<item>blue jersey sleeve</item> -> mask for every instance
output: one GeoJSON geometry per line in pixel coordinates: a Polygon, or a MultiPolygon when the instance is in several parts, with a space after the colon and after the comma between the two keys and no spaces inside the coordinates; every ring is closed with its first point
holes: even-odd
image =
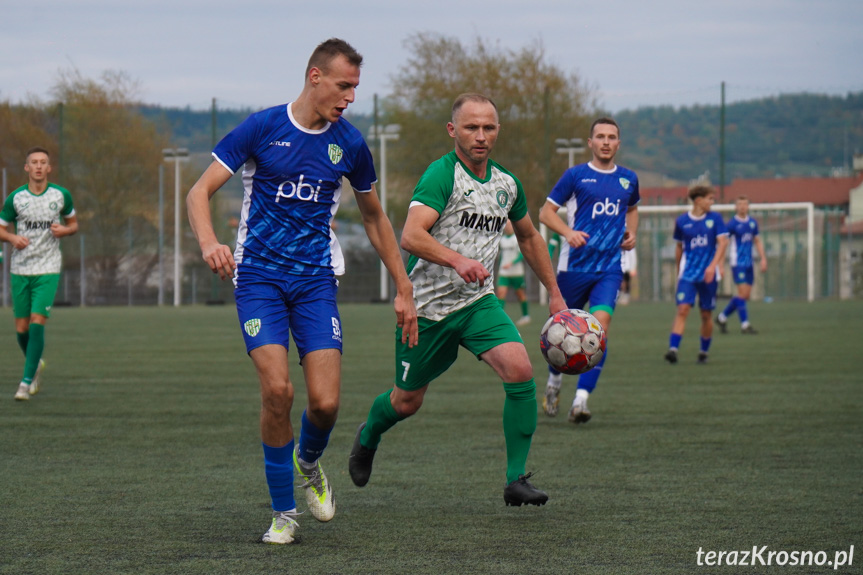
{"type": "Polygon", "coordinates": [[[682,233],[681,224],[681,220],[679,216],[675,221],[675,224],[673,234],[673,240],[680,242],[685,241],[682,233]]]}
{"type": "Polygon", "coordinates": [[[566,170],[553,188],[548,197],[548,200],[560,207],[565,205],[575,192],[575,187],[573,184],[573,176],[574,170],[571,168],[566,170]]]}
{"type": "Polygon", "coordinates": [[[247,160],[255,155],[255,146],[260,137],[260,126],[255,114],[248,117],[238,126],[228,134],[218,143],[213,152],[213,156],[233,174],[243,166],[247,160]]]}
{"type": "Polygon", "coordinates": [[[354,148],[356,149],[355,158],[351,170],[346,176],[350,182],[353,189],[359,192],[370,192],[377,179],[373,161],[371,153],[365,141],[361,137],[354,148]]]}
{"type": "Polygon", "coordinates": [[[728,229],[724,221],[720,215],[713,212],[711,214],[716,223],[716,236],[724,235],[728,235],[728,229]]]}
{"type": "Polygon", "coordinates": [[[631,172],[631,180],[630,184],[633,189],[628,205],[630,207],[637,205],[640,201],[640,191],[639,184],[637,176],[635,172],[631,172]]]}

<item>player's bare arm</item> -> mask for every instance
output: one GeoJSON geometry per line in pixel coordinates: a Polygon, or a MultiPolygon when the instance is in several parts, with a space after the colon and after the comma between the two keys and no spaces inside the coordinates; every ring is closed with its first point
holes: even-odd
{"type": "Polygon", "coordinates": [[[763,273],[767,271],[767,266],[768,266],[766,254],[763,244],[758,236],[754,236],[753,243],[756,248],[760,258],[760,271],[763,273]]]}
{"type": "Polygon", "coordinates": [[[413,295],[413,286],[408,277],[400,254],[392,225],[384,213],[381,206],[374,185],[370,193],[355,193],[358,207],[361,213],[365,230],[369,239],[394,281],[397,293],[394,299],[394,307],[397,319],[397,325],[402,328],[402,343],[408,343],[410,348],[418,343],[418,330],[417,315],[413,295]]]}
{"type": "Polygon", "coordinates": [[[213,161],[190,190],[186,197],[187,210],[191,228],[197,239],[202,252],[202,257],[214,273],[218,273],[221,279],[225,280],[233,275],[236,265],[230,248],[226,245],[220,243],[215,235],[209,203],[210,198],[229,180],[232,175],[230,171],[217,161],[213,161]]]}
{"type": "Polygon", "coordinates": [[[585,246],[590,235],[582,231],[572,230],[557,214],[559,207],[554,203],[550,201],[546,201],[540,211],[539,217],[540,222],[566,240],[568,244],[574,248],[585,246]]]}
{"type": "Polygon", "coordinates": [[[713,258],[705,271],[704,281],[710,283],[715,279],[716,268],[720,265],[724,258],[728,242],[728,239],[726,235],[717,236],[717,248],[713,258]]]}
{"type": "Polygon", "coordinates": [[[481,287],[491,274],[479,261],[468,258],[451,249],[444,246],[432,237],[429,231],[439,217],[438,212],[432,208],[422,205],[414,205],[409,210],[401,241],[401,247],[410,253],[427,261],[454,269],[463,280],[469,283],[478,282],[481,287]]]}
{"type": "Polygon", "coordinates": [[[16,250],[21,250],[28,246],[29,242],[28,238],[14,234],[7,228],[11,228],[11,225],[7,227],[0,226],[0,242],[9,242],[16,250]]]}
{"type": "Polygon", "coordinates": [[[624,250],[631,250],[635,248],[636,242],[637,231],[639,223],[639,218],[637,206],[632,206],[628,208],[625,218],[626,218],[626,229],[623,236],[623,240],[620,247],[624,250]]]}
{"type": "Polygon", "coordinates": [[[534,226],[527,213],[522,219],[512,222],[514,231],[519,244],[519,248],[525,260],[549,293],[549,312],[553,314],[563,309],[568,308],[558,287],[546,244],[542,237],[534,226]]]}
{"type": "Polygon", "coordinates": [[[64,216],[64,224],[56,223],[52,223],[50,230],[54,238],[60,238],[73,235],[78,232],[78,222],[76,216],[64,216]]]}

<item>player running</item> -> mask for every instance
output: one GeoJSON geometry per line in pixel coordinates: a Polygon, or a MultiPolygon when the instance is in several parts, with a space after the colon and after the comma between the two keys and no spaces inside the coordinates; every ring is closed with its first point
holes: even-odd
{"type": "Polygon", "coordinates": [[[688,195],[693,204],[692,211],[678,216],[672,237],[676,240],[676,259],[678,271],[678,282],[676,292],[677,310],[673,323],[666,360],[672,364],[678,362],[677,354],[683,335],[689,311],[694,304],[697,293],[701,312],[701,338],[697,363],[706,364],[712,337],[712,311],[715,307],[719,268],[727,246],[728,234],[721,216],[711,211],[715,196],[714,188],[704,185],[698,185],[690,189],[688,195]]]}
{"type": "Polygon", "coordinates": [[[417,340],[416,313],[412,298],[412,286],[405,271],[391,225],[380,206],[374,185],[376,178],[370,152],[359,131],[340,116],[354,100],[363,57],[343,40],[331,39],[317,46],[309,61],[303,91],[295,101],[253,114],[215,146],[214,160],[188,194],[187,203],[190,221],[207,264],[224,279],[233,275],[238,314],[246,346],[260,380],[262,403],[260,421],[266,477],[272,501],[273,515],[270,528],[262,537],[265,543],[284,544],[293,542],[298,524],[293,487],[294,469],[302,481],[311,514],[319,521],[329,521],[336,512],[332,488],[319,462],[337,418],[341,379],[342,330],[336,302],[337,276],[344,272],[344,259],[330,224],[341,201],[343,176],[351,182],[368,237],[395,281],[397,292],[394,304],[403,342],[409,347],[417,340]],[[234,255],[214,234],[208,200],[242,167],[245,192],[234,255]],[[290,416],[295,391],[289,376],[288,348],[292,334],[305,377],[308,399],[297,444],[290,416]]]}
{"type": "Polygon", "coordinates": [[[759,229],[757,221],[749,215],[749,199],[745,196],[739,196],[736,201],[736,212],[729,220],[726,225],[731,239],[730,244],[729,257],[733,280],[737,287],[737,296],[732,298],[727,307],[717,315],[716,322],[722,333],[727,333],[727,320],[736,310],[739,314],[741,325],[741,332],[745,334],[756,334],[757,332],[751,325],[748,318],[747,302],[750,298],[754,277],[752,251],[753,245],[757,249],[760,259],[760,271],[764,274],[767,270],[767,260],[764,247],[759,237],[759,229]]]}
{"type": "Polygon", "coordinates": [[[28,150],[24,169],[28,175],[28,183],[13,191],[7,198],[0,212],[0,241],[8,242],[14,247],[10,259],[11,283],[15,324],[18,343],[25,356],[23,375],[13,399],[25,402],[40,389],[40,375],[45,363],[42,359],[45,339],[45,330],[59,283],[62,262],[60,238],[75,234],[79,228],[70,191],[48,181],[51,170],[50,157],[47,149],[35,147],[28,150]]]}
{"type": "Polygon", "coordinates": [[[396,369],[395,386],[374,399],[366,421],[359,426],[349,460],[349,471],[354,484],[364,487],[370,478],[372,465],[382,434],[420,409],[429,384],[454,364],[460,345],[489,365],[502,380],[505,393],[503,420],[507,462],[504,498],[506,505],[544,504],[549,496],[532,485],[524,471],[537,421],[536,387],[530,360],[518,330],[495,298],[492,273],[505,223],[511,219],[523,257],[549,292],[552,314],[566,307],[556,283],[545,243],[528,216],[526,196],[518,179],[489,158],[500,129],[496,105],[481,94],[463,94],[455,100],[447,130],[455,142],[455,149],[430,165],[415,188],[400,245],[411,254],[408,271],[414,284],[420,331],[421,345],[411,348],[400,339],[401,329],[396,332],[396,369]]]}
{"type": "MultiPolygon", "coordinates": [[[[592,153],[592,160],[568,169],[553,188],[540,212],[540,221],[561,238],[557,280],[569,308],[584,309],[589,301],[591,311],[608,334],[623,276],[621,264],[621,251],[635,248],[638,223],[637,204],[640,200],[638,179],[635,172],[615,164],[614,159],[620,147],[619,127],[612,118],[600,118],[593,122],[587,144],[592,153]],[[563,222],[556,212],[566,206],[568,222],[563,222]]],[[[607,350],[600,363],[593,369],[579,376],[576,393],[569,414],[569,421],[576,424],[588,422],[592,415],[587,406],[588,395],[594,390],[608,355],[607,350]]],[[[562,374],[550,366],[543,405],[545,414],[551,417],[557,416],[562,374]]]]}

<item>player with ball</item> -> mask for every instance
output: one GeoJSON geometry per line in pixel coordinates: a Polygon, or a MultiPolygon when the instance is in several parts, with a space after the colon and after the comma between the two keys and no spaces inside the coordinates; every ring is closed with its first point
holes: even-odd
{"type": "Polygon", "coordinates": [[[553,314],[565,308],[544,241],[529,218],[526,195],[519,180],[489,157],[498,137],[500,127],[497,109],[490,97],[469,92],[456,98],[447,130],[456,148],[430,165],[415,188],[401,240],[402,247],[412,255],[407,268],[414,290],[419,330],[419,344],[411,348],[400,341],[401,328],[396,330],[396,370],[394,386],[374,398],[367,418],[358,429],[349,459],[349,471],[354,484],[364,487],[370,480],[373,461],[383,434],[421,408],[428,386],[454,363],[461,346],[490,366],[502,383],[504,394],[502,419],[506,453],[506,482],[503,494],[506,505],[543,505],[549,497],[527,480],[526,463],[537,421],[536,387],[531,363],[520,333],[495,297],[492,273],[506,222],[511,221],[523,257],[550,293],[549,310],[553,314]]]}
{"type": "MultiPolygon", "coordinates": [[[[589,301],[591,314],[601,323],[604,332],[608,332],[623,276],[621,265],[621,249],[630,250],[635,247],[638,222],[639,185],[636,173],[614,163],[614,159],[620,147],[620,132],[617,124],[612,118],[600,118],[593,122],[587,144],[592,153],[592,161],[569,168],[554,187],[540,212],[540,221],[562,238],[558,268],[558,284],[569,308],[582,309],[589,301]],[[556,214],[561,207],[567,208],[567,223],[556,214]]],[[[606,351],[595,368],[580,375],[575,398],[569,413],[569,420],[576,424],[587,422],[592,417],[587,405],[587,398],[596,385],[607,356],[606,351]]],[[[562,375],[551,366],[543,405],[546,416],[557,416],[562,375]]]]}

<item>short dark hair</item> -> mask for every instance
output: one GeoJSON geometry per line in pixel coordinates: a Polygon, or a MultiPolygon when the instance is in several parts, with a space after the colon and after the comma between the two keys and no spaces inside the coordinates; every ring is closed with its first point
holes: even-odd
{"type": "Polygon", "coordinates": [[[465,103],[469,102],[486,103],[491,104],[497,114],[497,107],[492,99],[484,95],[477,93],[463,93],[457,96],[452,106],[451,117],[454,120],[456,114],[465,103]]]}
{"type": "Polygon", "coordinates": [[[594,121],[591,125],[590,130],[590,137],[593,138],[594,129],[597,125],[604,124],[611,125],[617,128],[618,132],[618,136],[620,136],[620,128],[616,121],[609,117],[600,117],[594,121]]]}
{"type": "Polygon", "coordinates": [[[43,153],[50,158],[50,154],[48,150],[42,147],[38,146],[34,146],[27,150],[25,157],[25,161],[30,158],[28,157],[35,153],[43,153]]]}
{"type": "Polygon", "coordinates": [[[693,186],[689,189],[688,194],[689,199],[693,201],[698,198],[705,197],[711,194],[715,194],[715,189],[711,186],[703,184],[700,184],[693,186]]]}
{"type": "Polygon", "coordinates": [[[741,194],[735,199],[738,201],[745,201],[749,202],[750,201],[748,196],[743,194],[741,194]]]}
{"type": "Polygon", "coordinates": [[[317,46],[310,57],[306,70],[306,77],[314,66],[318,68],[326,74],[329,65],[333,59],[341,55],[345,57],[349,63],[358,68],[362,66],[363,58],[348,42],[338,38],[330,38],[317,46]]]}

